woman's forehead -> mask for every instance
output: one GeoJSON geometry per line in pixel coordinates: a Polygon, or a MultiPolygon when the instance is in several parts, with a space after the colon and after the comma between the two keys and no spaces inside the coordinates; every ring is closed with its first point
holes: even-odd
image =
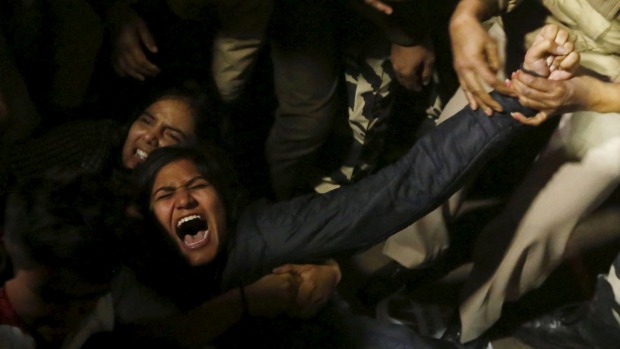
{"type": "Polygon", "coordinates": [[[171,162],[163,166],[156,176],[155,180],[155,184],[159,183],[168,182],[181,182],[189,180],[197,176],[201,176],[201,174],[197,167],[192,160],[188,159],[179,159],[171,162]]]}

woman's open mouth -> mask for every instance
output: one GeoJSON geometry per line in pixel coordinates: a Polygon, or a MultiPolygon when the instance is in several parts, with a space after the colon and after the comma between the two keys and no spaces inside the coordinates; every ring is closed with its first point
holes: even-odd
{"type": "Polygon", "coordinates": [[[177,223],[176,232],[178,237],[184,244],[188,248],[192,249],[200,247],[208,243],[209,231],[207,221],[199,215],[192,215],[181,218],[177,223]]]}

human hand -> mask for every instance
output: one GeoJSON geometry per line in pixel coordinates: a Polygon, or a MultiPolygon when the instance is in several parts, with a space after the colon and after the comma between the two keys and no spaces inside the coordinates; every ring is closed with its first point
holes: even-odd
{"type": "Polygon", "coordinates": [[[579,54],[574,51],[574,43],[570,40],[569,33],[565,30],[552,23],[543,27],[537,35],[532,45],[525,54],[523,65],[524,69],[535,73],[542,77],[547,77],[551,80],[565,80],[571,78],[579,63],[579,54]]]}
{"type": "Polygon", "coordinates": [[[588,96],[590,95],[591,83],[596,83],[595,79],[590,77],[582,76],[575,77],[568,80],[551,80],[527,74],[521,71],[516,71],[512,77],[512,87],[518,93],[520,103],[528,107],[535,109],[540,111],[535,116],[528,118],[520,113],[513,113],[512,116],[517,120],[524,124],[535,126],[539,125],[553,115],[557,115],[568,112],[588,109],[588,96]]]}
{"type": "Polygon", "coordinates": [[[431,39],[426,39],[423,44],[408,47],[392,44],[391,55],[392,65],[398,81],[400,84],[409,90],[417,92],[421,91],[424,86],[428,85],[433,74],[435,58],[435,54],[431,39]]]}
{"type": "Polygon", "coordinates": [[[299,285],[301,284],[301,277],[292,273],[281,273],[277,274],[270,274],[263,277],[257,281],[244,288],[248,303],[249,313],[254,316],[264,316],[272,318],[282,314],[289,314],[294,313],[296,306],[296,299],[298,292],[299,285]]]}
{"type": "Polygon", "coordinates": [[[145,48],[152,53],[158,53],[158,48],[154,39],[145,21],[127,4],[122,1],[117,1],[110,9],[107,16],[110,27],[113,49],[111,58],[113,67],[117,74],[122,77],[130,76],[138,80],[143,81],[148,77],[155,77],[160,71],[159,67],[151,62],[147,57],[144,51],[145,48]]]}
{"type": "Polygon", "coordinates": [[[492,115],[493,111],[503,112],[501,105],[490,96],[485,89],[483,83],[487,84],[499,92],[510,96],[515,94],[498,79],[497,72],[503,68],[498,52],[498,44],[483,27],[477,17],[466,15],[454,15],[451,19],[449,27],[453,53],[453,64],[461,86],[468,100],[470,107],[475,110],[480,107],[488,115],[492,115]]]}
{"type": "Polygon", "coordinates": [[[383,13],[387,15],[391,15],[393,12],[393,8],[384,2],[380,0],[364,0],[364,3],[372,7],[378,11],[383,13]]]}
{"type": "Polygon", "coordinates": [[[274,274],[290,273],[298,276],[302,280],[297,292],[296,301],[296,311],[290,315],[300,318],[308,318],[315,315],[333,295],[341,278],[341,274],[339,266],[336,261],[331,261],[324,265],[308,264],[287,264],[274,269],[274,274]]]}

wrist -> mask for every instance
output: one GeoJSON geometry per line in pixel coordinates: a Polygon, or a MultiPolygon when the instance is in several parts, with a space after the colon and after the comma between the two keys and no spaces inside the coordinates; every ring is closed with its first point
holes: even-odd
{"type": "Polygon", "coordinates": [[[604,82],[595,78],[589,77],[585,77],[581,78],[575,78],[575,83],[578,84],[575,88],[575,95],[580,95],[579,91],[585,91],[585,101],[579,105],[580,110],[588,110],[603,113],[620,112],[620,84],[614,83],[604,82]]]}
{"type": "Polygon", "coordinates": [[[481,22],[486,20],[497,14],[498,11],[497,6],[493,7],[488,1],[474,0],[461,0],[457,5],[450,19],[450,27],[456,26],[460,26],[461,24],[469,22],[473,20],[481,22]]]}

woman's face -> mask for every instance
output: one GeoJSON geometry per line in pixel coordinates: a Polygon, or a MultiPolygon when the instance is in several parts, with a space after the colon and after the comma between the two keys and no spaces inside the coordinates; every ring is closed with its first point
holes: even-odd
{"type": "Polygon", "coordinates": [[[123,164],[126,168],[133,169],[140,163],[144,161],[151,151],[160,147],[164,147],[186,142],[190,139],[195,136],[195,122],[190,108],[185,101],[172,97],[168,98],[164,97],[149,106],[131,126],[124,144],[122,152],[122,160],[123,164]]]}
{"type": "Polygon", "coordinates": [[[181,252],[193,267],[209,263],[214,259],[223,243],[226,232],[226,214],[224,206],[216,190],[198,170],[191,160],[182,159],[170,163],[163,167],[157,175],[151,193],[151,207],[156,218],[168,234],[177,244],[181,252]]]}

